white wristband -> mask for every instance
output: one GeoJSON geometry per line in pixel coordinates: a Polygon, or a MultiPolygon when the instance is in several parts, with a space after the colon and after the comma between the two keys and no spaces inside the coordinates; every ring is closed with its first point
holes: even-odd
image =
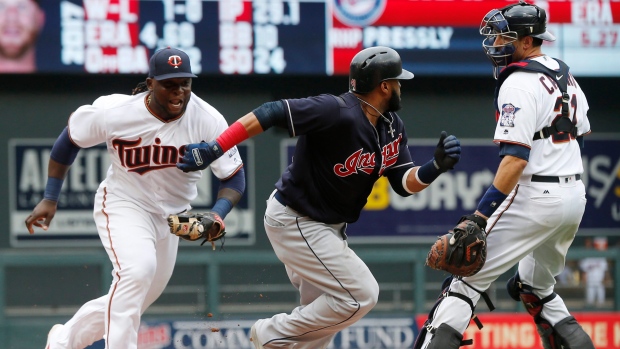
{"type": "MultiPolygon", "coordinates": [[[[407,185],[407,179],[410,173],[414,168],[412,167],[404,173],[402,180],[402,185],[405,191],[409,193],[410,194],[414,194],[415,192],[410,190],[407,185]]],[[[418,178],[417,177],[417,171],[416,173],[416,179],[420,182],[418,178]]]]}

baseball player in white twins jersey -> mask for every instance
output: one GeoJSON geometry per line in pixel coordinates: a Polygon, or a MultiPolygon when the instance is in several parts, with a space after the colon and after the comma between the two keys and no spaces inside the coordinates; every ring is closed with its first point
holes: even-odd
{"type": "Polygon", "coordinates": [[[585,96],[565,64],[541,53],[542,40],[553,41],[555,36],[546,31],[546,14],[542,8],[522,2],[487,13],[481,24],[481,34],[486,37],[483,46],[487,55],[495,65],[497,123],[494,139],[500,146],[501,161],[493,183],[481,200],[475,214],[487,220],[487,260],[480,272],[473,276],[447,280],[444,291],[431,313],[414,348],[439,349],[455,349],[464,344],[462,335],[472,319],[481,324],[472,314],[481,295],[493,310],[493,306],[485,292],[497,278],[518,263],[518,273],[508,281],[507,292],[516,301],[521,300],[537,326],[543,345],[546,349],[565,348],[594,349],[592,341],[569,312],[561,297],[554,292],[555,277],[563,270],[567,252],[575,236],[585,209],[586,202],[584,185],[580,179],[583,169],[580,149],[584,135],[591,131],[587,116],[588,106],[585,96]]]}
{"type": "MultiPolygon", "coordinates": [[[[93,104],[79,107],[69,118],[68,126],[55,143],[50,156],[49,175],[45,196],[25,222],[29,230],[33,234],[33,225],[47,229],[54,214],[62,182],[79,149],[106,143],[111,161],[106,177],[99,186],[94,202],[94,218],[102,243],[113,265],[113,281],[108,294],[85,303],[66,324],[54,326],[48,336],[47,349],[81,349],[102,338],[106,340],[106,349],[137,349],[137,336],[141,315],[160,295],[171,277],[176,258],[179,238],[169,231],[167,216],[191,209],[190,203],[197,195],[196,183],[202,178],[202,171],[185,173],[176,169],[176,164],[183,155],[187,144],[213,140],[228,126],[222,115],[214,108],[191,92],[192,75],[188,56],[180,50],[168,48],[157,51],[151,58],[149,77],[134,90],[134,96],[115,94],[98,98],[93,104]]],[[[245,189],[243,165],[238,152],[234,148],[211,165],[212,171],[222,182],[213,211],[222,219],[239,200],[245,189]]]]}

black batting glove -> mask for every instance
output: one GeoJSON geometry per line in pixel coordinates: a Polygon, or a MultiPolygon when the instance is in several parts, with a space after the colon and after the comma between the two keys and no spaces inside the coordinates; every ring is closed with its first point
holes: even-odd
{"type": "Polygon", "coordinates": [[[460,159],[461,152],[460,141],[453,135],[448,136],[446,131],[442,131],[440,137],[437,147],[434,153],[435,165],[441,172],[445,172],[449,170],[453,169],[456,164],[460,159]]]}

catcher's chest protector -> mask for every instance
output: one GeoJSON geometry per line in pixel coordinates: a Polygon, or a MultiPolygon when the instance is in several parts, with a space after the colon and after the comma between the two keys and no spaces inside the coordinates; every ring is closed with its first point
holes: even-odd
{"type": "Polygon", "coordinates": [[[545,127],[537,132],[533,135],[533,140],[541,139],[562,134],[570,134],[575,138],[579,132],[570,118],[569,111],[569,104],[570,97],[567,92],[568,80],[572,79],[569,73],[569,68],[562,60],[554,59],[560,66],[558,71],[553,70],[534,60],[525,60],[513,63],[505,67],[500,73],[498,77],[494,94],[494,103],[497,115],[499,115],[497,100],[501,86],[509,75],[518,70],[523,70],[543,73],[553,81],[562,94],[561,113],[562,117],[558,119],[550,126],[545,127]]]}

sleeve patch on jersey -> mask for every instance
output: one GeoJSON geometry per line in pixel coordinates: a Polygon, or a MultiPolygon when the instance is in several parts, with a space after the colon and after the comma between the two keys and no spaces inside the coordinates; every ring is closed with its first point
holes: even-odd
{"type": "Polygon", "coordinates": [[[514,127],[514,123],[515,115],[521,108],[515,107],[513,104],[509,103],[508,104],[504,104],[502,107],[500,121],[500,126],[507,127],[514,127]]]}

